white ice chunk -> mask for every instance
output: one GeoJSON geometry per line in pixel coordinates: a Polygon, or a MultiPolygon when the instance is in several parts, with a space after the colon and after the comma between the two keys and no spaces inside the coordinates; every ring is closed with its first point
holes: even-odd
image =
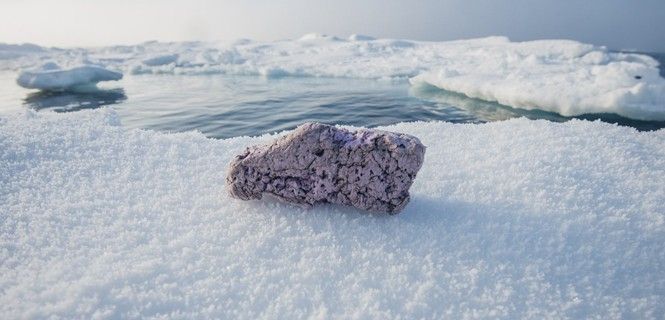
{"type": "Polygon", "coordinates": [[[85,65],[68,69],[62,69],[55,63],[50,62],[41,66],[39,69],[21,72],[16,81],[21,86],[25,88],[36,89],[51,91],[60,91],[74,89],[89,86],[93,86],[97,83],[103,81],[113,81],[122,79],[122,73],[113,71],[97,66],[89,65],[85,65]]]}
{"type": "Polygon", "coordinates": [[[629,118],[643,120],[665,120],[665,82],[652,62],[610,59],[610,54],[594,51],[575,58],[565,64],[560,63],[552,64],[551,59],[534,54],[529,54],[515,63],[507,61],[515,57],[504,56],[480,63],[480,56],[477,65],[460,66],[452,63],[435,71],[427,71],[409,80],[414,85],[428,84],[449,91],[461,93],[468,97],[497,102],[505,105],[528,110],[537,109],[556,113],[566,116],[575,116],[587,114],[613,113],[629,118]]]}

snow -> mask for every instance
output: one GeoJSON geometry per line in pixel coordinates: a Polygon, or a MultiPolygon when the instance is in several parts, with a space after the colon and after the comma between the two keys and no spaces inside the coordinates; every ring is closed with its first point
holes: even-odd
{"type": "Polygon", "coordinates": [[[645,132],[600,122],[574,121],[558,123],[520,119],[477,125],[460,125],[438,122],[397,124],[386,129],[417,135],[428,148],[424,165],[411,190],[412,202],[398,216],[370,215],[342,207],[324,206],[308,211],[271,201],[239,202],[228,197],[224,189],[224,169],[232,156],[251,144],[265,142],[273,136],[213,140],[196,133],[168,134],[123,128],[112,110],[101,109],[70,114],[24,112],[0,116],[0,318],[138,318],[455,318],[617,318],[660,319],[665,311],[665,130],[645,132]]]}
{"type": "MultiPolygon", "coordinates": [[[[548,40],[513,42],[504,37],[495,37],[443,42],[431,42],[394,39],[378,39],[362,35],[352,35],[347,39],[312,32],[294,40],[263,42],[244,39],[228,42],[178,42],[172,43],[148,42],[132,46],[118,46],[84,49],[41,49],[46,52],[18,55],[15,49],[5,54],[13,59],[0,60],[0,70],[31,68],[47,58],[65,66],[83,62],[99,65],[133,74],[199,74],[272,75],[276,69],[279,76],[336,77],[380,79],[409,79],[413,85],[430,85],[476,98],[525,109],[539,109],[570,116],[594,113],[613,113],[629,118],[643,120],[665,120],[665,79],[659,75],[657,60],[641,54],[612,52],[605,48],[568,40],[548,40]]],[[[0,46],[0,56],[9,49],[0,46]]]]}
{"type": "Polygon", "coordinates": [[[68,69],[61,69],[56,63],[49,62],[36,69],[21,72],[17,79],[17,83],[24,88],[37,89],[49,91],[64,91],[93,86],[97,83],[103,81],[116,81],[122,78],[122,73],[109,70],[98,66],[90,65],[84,65],[68,69]]]}

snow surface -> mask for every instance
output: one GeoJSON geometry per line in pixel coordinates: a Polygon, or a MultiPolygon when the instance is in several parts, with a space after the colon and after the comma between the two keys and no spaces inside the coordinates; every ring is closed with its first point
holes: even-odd
{"type": "MultiPolygon", "coordinates": [[[[47,58],[69,67],[85,64],[96,64],[134,74],[153,73],[184,74],[202,74],[219,73],[239,75],[338,77],[381,79],[409,79],[415,85],[427,84],[473,97],[525,109],[540,109],[570,116],[592,113],[615,113],[626,117],[643,120],[665,120],[665,79],[659,75],[657,60],[641,54],[611,52],[605,48],[567,40],[545,40],[513,43],[504,37],[496,37],[444,42],[428,42],[391,39],[377,39],[361,35],[352,35],[347,39],[313,33],[294,40],[258,42],[245,39],[219,43],[185,42],[169,43],[149,42],[132,46],[118,46],[84,49],[43,49],[0,61],[0,70],[16,70],[37,65],[47,58]]],[[[8,56],[17,56],[17,50],[0,46],[0,57],[6,50],[8,56]]]]}
{"type": "Polygon", "coordinates": [[[271,136],[210,140],[197,133],[170,134],[121,128],[114,112],[105,109],[66,114],[28,112],[0,116],[0,318],[42,318],[50,315],[66,318],[379,318],[511,318],[615,318],[658,319],[665,313],[665,130],[643,132],[604,123],[574,120],[564,123],[519,119],[478,125],[458,125],[438,122],[397,124],[386,129],[417,135],[428,148],[425,163],[412,188],[412,202],[398,216],[370,215],[339,207],[325,206],[308,211],[271,201],[242,202],[228,198],[224,189],[224,170],[231,157],[250,144],[266,142],[271,136]]]}
{"type": "Polygon", "coordinates": [[[101,67],[92,65],[85,65],[76,67],[69,69],[62,69],[55,63],[49,62],[36,69],[21,72],[17,79],[17,83],[24,88],[37,89],[49,91],[61,91],[93,86],[102,81],[116,81],[122,79],[123,75],[121,73],[105,69],[101,67]]]}

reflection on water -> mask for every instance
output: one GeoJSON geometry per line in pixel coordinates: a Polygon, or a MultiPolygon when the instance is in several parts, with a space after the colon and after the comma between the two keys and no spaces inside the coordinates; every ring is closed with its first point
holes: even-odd
{"type": "Polygon", "coordinates": [[[57,112],[69,112],[87,109],[93,109],[108,105],[116,104],[125,101],[127,98],[123,89],[111,89],[109,90],[99,89],[80,92],[45,92],[41,91],[28,94],[23,101],[25,105],[36,110],[48,109],[57,112]]]}
{"type": "Polygon", "coordinates": [[[468,97],[461,94],[446,91],[430,85],[424,84],[411,87],[410,93],[415,96],[423,100],[435,102],[445,105],[462,109],[467,111],[484,122],[506,120],[511,118],[524,117],[531,119],[544,119],[557,122],[561,122],[568,121],[572,119],[599,120],[620,125],[633,127],[641,131],[657,130],[665,127],[665,121],[645,121],[628,119],[615,114],[588,114],[572,117],[565,117],[555,113],[538,110],[530,110],[518,109],[492,102],[485,101],[468,97]]]}
{"type": "Polygon", "coordinates": [[[197,130],[209,137],[223,138],[247,135],[251,136],[291,129],[304,122],[311,121],[333,124],[372,127],[411,121],[427,121],[438,120],[459,123],[481,123],[473,114],[460,109],[422,100],[410,95],[408,83],[357,79],[289,77],[273,79],[249,76],[208,75],[190,76],[149,75],[129,76],[123,79],[123,85],[127,91],[128,100],[115,106],[123,125],[130,128],[145,128],[162,131],[184,131],[197,130]]]}
{"type": "Polygon", "coordinates": [[[414,96],[425,101],[435,102],[443,105],[462,109],[472,114],[479,119],[485,122],[505,120],[518,117],[525,117],[531,119],[545,119],[553,121],[564,121],[568,119],[557,114],[538,110],[529,110],[517,109],[496,103],[468,97],[462,94],[446,91],[436,87],[426,84],[419,84],[411,87],[410,93],[414,96]]]}

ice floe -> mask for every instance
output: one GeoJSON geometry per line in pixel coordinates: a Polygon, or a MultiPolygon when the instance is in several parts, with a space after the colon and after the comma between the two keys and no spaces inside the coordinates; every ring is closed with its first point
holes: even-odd
{"type": "Polygon", "coordinates": [[[25,88],[45,90],[46,91],[59,91],[72,90],[91,87],[102,81],[116,81],[122,79],[122,73],[106,69],[98,66],[90,65],[84,65],[62,70],[56,63],[49,62],[36,69],[22,71],[16,80],[19,85],[25,88]]]}
{"type": "Polygon", "coordinates": [[[65,114],[26,112],[0,116],[0,318],[488,318],[660,318],[665,312],[665,250],[665,130],[646,132],[604,123],[574,120],[564,123],[520,119],[477,125],[457,125],[439,122],[398,124],[384,129],[416,135],[428,148],[424,165],[411,190],[412,201],[399,216],[369,215],[331,205],[305,211],[272,201],[243,202],[230,199],[224,189],[224,166],[247,145],[269,141],[271,136],[214,140],[197,133],[167,134],[122,128],[108,109],[65,114]]]}
{"type": "Polygon", "coordinates": [[[431,42],[394,39],[375,39],[369,36],[353,35],[347,39],[313,33],[294,40],[262,42],[243,39],[229,42],[188,42],[170,43],[148,42],[133,46],[118,46],[84,49],[50,49],[45,53],[20,55],[12,59],[0,60],[0,70],[40,64],[45,57],[67,66],[77,61],[85,61],[134,74],[148,73],[261,75],[364,78],[373,79],[410,79],[413,85],[430,85],[476,98],[524,109],[539,109],[570,116],[594,113],[614,113],[625,117],[642,120],[665,120],[665,79],[659,75],[658,62],[652,58],[642,54],[613,52],[605,48],[568,40],[548,40],[513,42],[504,37],[498,37],[442,42],[431,42]]]}
{"type": "Polygon", "coordinates": [[[166,55],[162,55],[150,58],[143,60],[143,64],[147,66],[159,66],[174,63],[176,62],[178,58],[178,54],[168,54],[166,55]]]}
{"type": "Polygon", "coordinates": [[[665,80],[659,75],[658,64],[650,57],[631,54],[605,52],[566,41],[555,42],[551,41],[536,41],[529,43],[509,44],[510,48],[481,49],[467,52],[465,58],[475,62],[464,64],[448,63],[409,79],[413,85],[427,84],[471,97],[529,110],[538,109],[568,116],[601,113],[613,113],[629,118],[644,120],[665,120],[665,80]]]}

